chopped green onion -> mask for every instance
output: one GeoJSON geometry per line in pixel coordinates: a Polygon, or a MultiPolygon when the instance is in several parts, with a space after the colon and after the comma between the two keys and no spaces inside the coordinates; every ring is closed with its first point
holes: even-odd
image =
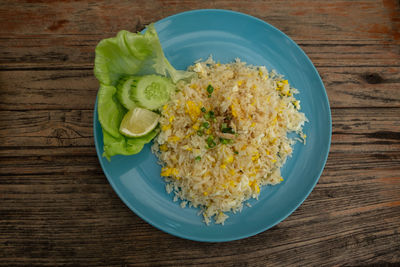
{"type": "Polygon", "coordinates": [[[207,122],[203,122],[202,125],[204,128],[209,129],[210,128],[210,124],[207,122]]]}
{"type": "Polygon", "coordinates": [[[203,131],[199,130],[198,129],[197,134],[198,136],[202,136],[203,135],[203,131]]]}
{"type": "Polygon", "coordinates": [[[214,89],[211,85],[208,85],[207,90],[207,92],[211,95],[213,93],[214,89]]]}
{"type": "Polygon", "coordinates": [[[234,154],[239,154],[239,152],[238,151],[234,151],[234,154]]]}
{"type": "Polygon", "coordinates": [[[200,161],[201,159],[201,157],[200,156],[196,156],[195,159],[196,161],[200,161]]]}
{"type": "Polygon", "coordinates": [[[235,133],[233,129],[230,127],[224,127],[226,128],[222,128],[221,131],[223,133],[227,133],[234,134],[235,133]]]}
{"type": "Polygon", "coordinates": [[[204,114],[204,118],[207,120],[212,119],[214,122],[215,120],[214,121],[215,117],[215,113],[212,111],[210,111],[204,114]]]}
{"type": "Polygon", "coordinates": [[[233,129],[234,128],[229,127],[227,123],[222,123],[221,126],[221,132],[224,133],[228,133],[233,134],[235,133],[233,129]]]}
{"type": "Polygon", "coordinates": [[[229,144],[233,142],[231,139],[221,138],[220,137],[220,142],[223,144],[229,144]]]}
{"type": "Polygon", "coordinates": [[[228,140],[226,139],[221,139],[221,143],[224,144],[228,144],[228,140]]]}
{"type": "Polygon", "coordinates": [[[217,144],[213,141],[209,143],[207,148],[214,148],[216,145],[217,144]]]}
{"type": "Polygon", "coordinates": [[[206,112],[206,108],[204,107],[202,107],[201,110],[204,114],[206,112]]]}
{"type": "Polygon", "coordinates": [[[213,137],[215,136],[212,135],[208,136],[206,140],[207,144],[207,148],[212,148],[216,146],[216,144],[213,139],[215,138],[213,137]]]}

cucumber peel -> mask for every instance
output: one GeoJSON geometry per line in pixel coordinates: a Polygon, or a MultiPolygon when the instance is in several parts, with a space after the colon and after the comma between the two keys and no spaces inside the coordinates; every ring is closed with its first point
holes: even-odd
{"type": "Polygon", "coordinates": [[[137,82],[137,77],[132,76],[130,77],[124,77],[120,79],[116,87],[117,87],[117,97],[119,101],[126,109],[131,110],[137,107],[138,106],[131,96],[131,86],[137,82]]]}
{"type": "Polygon", "coordinates": [[[117,96],[119,101],[126,109],[131,110],[136,107],[140,107],[151,110],[155,110],[158,109],[167,102],[169,101],[171,93],[173,93],[176,87],[172,82],[170,78],[164,77],[157,75],[146,75],[144,76],[135,76],[125,77],[120,80],[117,85],[117,96]]]}

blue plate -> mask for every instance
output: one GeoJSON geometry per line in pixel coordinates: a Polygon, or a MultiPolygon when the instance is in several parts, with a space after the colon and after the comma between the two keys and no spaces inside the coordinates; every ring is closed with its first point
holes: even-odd
{"type": "Polygon", "coordinates": [[[109,163],[103,156],[103,136],[97,116],[97,103],[95,107],[94,126],[94,136],[97,153],[104,172],[111,185],[126,205],[140,217],[157,228],[176,236],[197,241],[218,242],[242,239],[269,229],[290,215],[308,196],[316,184],[322,172],[329,152],[331,133],[331,117],[328,98],[323,84],[316,69],[302,50],[285,34],[262,20],[241,13],[223,10],[198,10],[181,13],[161,20],[155,24],[166,58],[178,69],[185,69],[199,58],[206,59],[210,54],[222,63],[232,62],[237,57],[250,64],[261,66],[276,70],[287,78],[292,85],[301,92],[297,97],[301,102],[302,110],[310,120],[303,129],[307,136],[307,144],[296,143],[294,151],[282,169],[282,175],[286,180],[279,185],[263,187],[258,201],[251,200],[251,208],[245,207],[241,213],[230,214],[224,226],[214,224],[207,226],[197,214],[198,210],[193,208],[182,209],[177,202],[172,201],[174,195],[166,193],[164,180],[160,177],[160,167],[155,156],[151,152],[149,143],[139,154],[131,156],[115,156],[109,163]]]}

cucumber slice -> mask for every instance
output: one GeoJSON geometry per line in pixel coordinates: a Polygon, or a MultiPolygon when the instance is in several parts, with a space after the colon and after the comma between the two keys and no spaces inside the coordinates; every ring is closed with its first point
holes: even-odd
{"type": "Polygon", "coordinates": [[[134,100],[140,107],[152,110],[156,110],[169,101],[171,95],[174,91],[176,87],[169,78],[164,77],[156,75],[145,75],[147,76],[137,77],[139,78],[137,82],[133,82],[131,86],[131,96],[134,100]]]}
{"type": "Polygon", "coordinates": [[[138,105],[136,104],[134,100],[131,96],[131,91],[132,85],[136,85],[137,81],[138,81],[139,77],[131,76],[129,77],[124,77],[119,80],[117,86],[117,97],[119,101],[126,109],[131,110],[137,107],[138,105]]]}

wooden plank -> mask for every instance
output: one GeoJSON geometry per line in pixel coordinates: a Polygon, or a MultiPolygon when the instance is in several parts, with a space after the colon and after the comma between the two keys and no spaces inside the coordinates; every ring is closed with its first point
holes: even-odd
{"type": "Polygon", "coordinates": [[[1,165],[0,170],[0,175],[6,177],[21,174],[29,175],[32,174],[47,174],[62,175],[65,173],[75,173],[78,175],[89,172],[93,173],[102,174],[102,172],[96,154],[93,153],[91,156],[56,156],[48,155],[25,157],[20,156],[16,157],[8,156],[9,157],[0,158],[1,165]]]}
{"type": "Polygon", "coordinates": [[[6,147],[0,146],[0,157],[7,157],[11,155],[20,156],[41,156],[46,155],[59,156],[63,156],[67,155],[72,156],[93,156],[95,151],[93,144],[89,144],[88,146],[39,146],[35,145],[29,146],[12,146],[6,147]]]}
{"type": "Polygon", "coordinates": [[[355,107],[400,107],[400,67],[393,68],[361,67],[357,67],[347,66],[349,67],[327,68],[319,68],[319,71],[325,85],[328,95],[331,107],[332,108],[355,107]]]}
{"type": "Polygon", "coordinates": [[[69,69],[74,68],[83,69],[92,69],[94,62],[94,53],[97,43],[105,36],[93,35],[83,35],[56,34],[52,35],[17,35],[7,38],[0,39],[0,59],[1,69],[28,69],[37,68],[41,69],[56,68],[69,69]]]}
{"type": "Polygon", "coordinates": [[[399,9],[397,1],[384,1],[383,3],[375,1],[332,1],[326,2],[316,1],[293,1],[283,6],[279,0],[242,2],[232,1],[217,1],[211,4],[192,0],[178,1],[174,0],[150,2],[143,0],[132,2],[127,0],[116,3],[112,3],[103,0],[84,4],[77,2],[56,2],[48,0],[37,4],[29,3],[15,5],[15,1],[3,1],[0,6],[3,15],[0,20],[3,27],[0,31],[1,36],[7,36],[11,33],[34,35],[63,33],[64,34],[101,34],[105,36],[114,34],[121,29],[136,31],[142,29],[143,25],[153,22],[170,15],[189,10],[207,8],[231,9],[246,13],[260,18],[267,21],[295,37],[300,36],[314,39],[316,35],[321,39],[338,40],[361,39],[374,39],[387,42],[398,42],[400,37],[398,29],[398,13],[394,12],[399,9]]]}
{"type": "Polygon", "coordinates": [[[24,71],[0,72],[0,84],[1,88],[0,95],[0,110],[26,110],[49,109],[75,109],[79,110],[86,109],[93,109],[95,102],[99,84],[93,74],[93,70],[74,70],[72,71],[60,70],[54,71],[24,71]]]}
{"type": "MultiPolygon", "coordinates": [[[[36,231],[28,226],[21,225],[25,231],[16,236],[3,253],[5,254],[4,260],[19,265],[28,263],[40,265],[45,264],[61,264],[115,266],[122,264],[136,266],[151,265],[174,266],[195,266],[199,265],[210,266],[221,265],[233,262],[237,265],[243,265],[265,266],[266,264],[292,266],[296,266],[300,263],[307,265],[317,265],[322,262],[327,265],[357,265],[376,262],[394,263],[399,259],[395,249],[399,249],[397,236],[391,231],[379,230],[373,231],[370,224],[366,226],[341,232],[337,231],[337,236],[327,235],[323,237],[313,238],[300,243],[289,243],[278,246],[273,245],[273,240],[287,241],[283,235],[297,235],[297,231],[308,230],[318,232],[316,224],[306,224],[302,227],[288,228],[279,228],[284,234],[272,230],[241,242],[233,242],[228,244],[203,244],[182,240],[162,233],[155,229],[150,229],[148,225],[142,226],[133,219],[122,217],[122,219],[136,225],[136,232],[130,229],[128,223],[121,225],[110,220],[81,222],[72,221],[70,227],[59,222],[50,221],[42,224],[42,228],[46,228],[52,223],[61,224],[56,231],[42,230],[49,237],[41,236],[31,242],[27,235],[36,231]],[[79,223],[87,233],[81,234],[76,232],[72,227],[79,223]],[[99,255],[98,250],[104,251],[108,256],[103,258],[99,255]],[[49,257],[44,258],[42,251],[48,251],[49,257]],[[150,245],[143,247],[143,241],[150,245]],[[108,240],[102,243],[99,239],[108,240]],[[118,229],[117,233],[109,233],[118,229]],[[8,255],[17,255],[12,258],[8,255]],[[187,255],[190,250],[191,256],[187,255]]],[[[360,220],[366,218],[360,215],[360,220]]],[[[335,222],[341,223],[342,219],[335,222]]]]}
{"type": "MultiPolygon", "coordinates": [[[[79,110],[88,109],[93,109],[98,88],[98,83],[93,74],[92,70],[49,70],[25,71],[6,71],[0,72],[0,110],[75,109],[79,110]]],[[[400,67],[393,68],[379,67],[332,67],[328,68],[320,68],[320,73],[325,84],[332,108],[355,107],[400,107],[400,67]]]]}
{"type": "MultiPolygon", "coordinates": [[[[106,264],[118,264],[122,260],[127,264],[157,264],[168,266],[177,265],[204,264],[210,266],[229,261],[252,264],[274,264],[295,265],[299,263],[313,265],[323,262],[327,264],[343,264],[352,265],[377,261],[394,262],[399,260],[400,239],[399,235],[400,203],[399,199],[400,185],[399,177],[394,177],[393,173],[379,172],[380,166],[364,161],[359,166],[366,169],[363,175],[356,174],[349,169],[349,176],[358,177],[351,180],[336,175],[337,165],[329,165],[321,181],[304,204],[287,219],[274,228],[251,238],[226,244],[210,243],[199,243],[177,238],[161,232],[150,226],[128,210],[117,197],[102,175],[95,174],[91,172],[79,174],[67,171],[63,174],[51,173],[25,176],[15,175],[11,178],[2,179],[0,186],[0,193],[2,197],[0,229],[1,233],[0,242],[8,242],[0,252],[3,262],[11,261],[21,264],[25,261],[42,265],[50,259],[36,256],[46,250],[46,256],[58,264],[70,262],[73,254],[74,263],[85,264],[94,264],[105,260],[98,252],[99,246],[106,250],[113,248],[113,252],[106,260],[106,264]],[[379,176],[367,179],[373,170],[379,176]],[[144,249],[142,244],[148,244],[144,249]],[[187,251],[191,252],[188,258],[187,251]]],[[[349,154],[333,153],[332,162],[339,162],[337,158],[343,158],[344,165],[352,163],[351,158],[346,158],[349,154]]],[[[400,166],[397,162],[392,165],[397,167],[397,172],[400,166]]]]}
{"type": "Polygon", "coordinates": [[[332,109],[332,119],[333,123],[332,128],[332,139],[331,152],[375,152],[378,154],[383,151],[400,151],[400,111],[397,109],[382,108],[378,109],[332,109]]]}
{"type": "MultiPolygon", "coordinates": [[[[320,184],[329,184],[338,187],[342,184],[357,187],[363,183],[380,182],[384,183],[386,179],[393,179],[397,177],[400,169],[400,157],[399,152],[391,152],[381,153],[379,158],[376,153],[371,152],[338,153],[332,152],[329,156],[320,184]],[[336,167],[340,164],[340,168],[336,167]]],[[[54,156],[50,155],[34,156],[10,156],[1,158],[0,174],[3,178],[0,184],[13,184],[18,182],[16,176],[24,176],[45,175],[44,179],[50,175],[79,175],[91,173],[94,174],[102,174],[100,166],[96,155],[94,154],[86,156],[54,156]]],[[[337,192],[333,195],[341,195],[345,192],[337,192]]],[[[22,181],[30,183],[29,179],[22,181]]]]}
{"type": "Polygon", "coordinates": [[[65,147],[72,146],[76,147],[83,146],[94,146],[93,137],[93,110],[34,110],[32,111],[0,111],[0,115],[4,116],[0,123],[0,140],[2,147],[18,146],[29,147],[36,147],[40,146],[45,147],[65,147]]]}
{"type": "MultiPolygon", "coordinates": [[[[76,173],[78,174],[90,172],[101,174],[102,172],[96,155],[94,152],[92,155],[84,156],[54,156],[50,155],[32,156],[25,156],[21,155],[15,156],[1,157],[0,175],[6,177],[11,177],[17,175],[52,174],[62,175],[66,173],[76,173]]],[[[354,182],[355,177],[360,181],[364,181],[361,177],[365,179],[377,179],[379,172],[390,171],[395,172],[399,171],[400,157],[399,152],[384,152],[378,153],[370,152],[338,153],[331,152],[325,169],[324,174],[332,177],[339,176],[345,181],[349,182],[354,182]],[[336,169],[339,164],[341,169],[336,169]]]]}
{"type": "MultiPolygon", "coordinates": [[[[83,153],[82,155],[93,154],[94,150],[93,131],[92,125],[93,119],[93,110],[34,110],[32,111],[0,111],[0,153],[0,157],[11,155],[30,156],[55,155],[64,156],[69,155],[73,156],[83,153]]],[[[385,152],[400,152],[400,108],[384,109],[380,108],[362,109],[332,109],[333,129],[331,152],[340,152],[344,153],[355,152],[367,152],[376,153],[377,160],[385,152]]]]}
{"type": "MultiPolygon", "coordinates": [[[[79,35],[55,34],[53,35],[16,35],[9,38],[0,39],[0,69],[5,70],[28,69],[72,69],[93,68],[95,54],[93,53],[98,42],[107,36],[101,35],[79,35]]],[[[398,45],[382,43],[376,40],[349,40],[345,41],[329,40],[322,40],[293,38],[308,55],[316,67],[339,67],[343,66],[366,67],[381,67],[385,66],[400,67],[399,61],[398,45]]]]}

